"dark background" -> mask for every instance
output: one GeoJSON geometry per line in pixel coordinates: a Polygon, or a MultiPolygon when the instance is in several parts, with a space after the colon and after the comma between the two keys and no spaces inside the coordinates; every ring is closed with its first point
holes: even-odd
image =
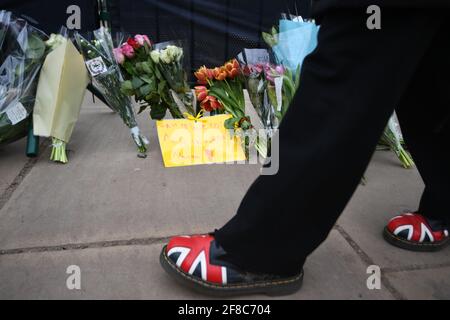
{"type": "MultiPolygon", "coordinates": [[[[309,16],[310,0],[279,0],[275,1],[265,0],[108,0],[109,16],[113,30],[121,30],[131,34],[148,34],[154,42],[161,42],[169,40],[187,40],[189,68],[194,69],[202,65],[213,66],[220,65],[225,61],[234,57],[244,48],[265,47],[261,37],[261,31],[267,31],[278,21],[281,12],[299,13],[304,16],[309,16]]],[[[66,10],[69,5],[75,4],[81,7],[82,15],[82,28],[84,32],[97,28],[99,24],[97,1],[90,0],[0,0],[0,9],[6,9],[31,17],[39,23],[38,27],[49,33],[58,31],[65,24],[68,17],[66,10]]]]}

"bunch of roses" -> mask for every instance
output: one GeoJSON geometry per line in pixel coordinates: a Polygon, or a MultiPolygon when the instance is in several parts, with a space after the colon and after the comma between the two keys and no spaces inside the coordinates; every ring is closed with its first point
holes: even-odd
{"type": "Polygon", "coordinates": [[[119,48],[114,49],[114,55],[117,62],[121,65],[125,62],[126,58],[131,59],[135,57],[136,51],[144,47],[144,46],[148,46],[148,48],[152,48],[152,43],[147,35],[137,35],[132,38],[129,38],[126,43],[122,44],[119,48]]]}
{"type": "Polygon", "coordinates": [[[172,45],[168,45],[165,49],[161,50],[153,50],[151,53],[151,57],[153,61],[157,64],[163,63],[168,64],[175,63],[173,62],[179,63],[183,57],[184,53],[183,48],[172,45]]]}

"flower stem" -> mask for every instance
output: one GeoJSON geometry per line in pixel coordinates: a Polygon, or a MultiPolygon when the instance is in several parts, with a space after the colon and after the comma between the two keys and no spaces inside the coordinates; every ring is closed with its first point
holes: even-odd
{"type": "Polygon", "coordinates": [[[50,160],[56,162],[62,163],[63,164],[67,164],[68,160],[66,152],[66,146],[67,144],[63,141],[56,138],[52,138],[52,145],[53,143],[52,150],[50,160]]]}

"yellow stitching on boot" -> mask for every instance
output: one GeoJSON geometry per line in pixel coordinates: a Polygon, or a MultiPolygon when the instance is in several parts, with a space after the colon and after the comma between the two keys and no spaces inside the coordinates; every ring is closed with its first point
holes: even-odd
{"type": "Polygon", "coordinates": [[[423,244],[408,241],[402,238],[400,238],[394,234],[387,230],[387,233],[393,238],[405,244],[418,247],[440,247],[446,244],[450,239],[450,238],[447,237],[447,239],[442,241],[438,243],[421,243],[423,244]]]}
{"type": "Polygon", "coordinates": [[[303,273],[295,278],[288,280],[279,281],[273,282],[262,283],[258,283],[251,285],[231,285],[227,287],[222,286],[218,285],[214,285],[204,281],[200,281],[191,276],[190,276],[183,272],[178,268],[174,266],[171,260],[167,256],[164,252],[163,256],[165,260],[169,263],[170,267],[183,277],[188,280],[196,283],[204,287],[208,287],[213,289],[217,289],[226,291],[236,289],[264,288],[271,286],[284,285],[294,283],[298,281],[303,277],[303,273]]]}

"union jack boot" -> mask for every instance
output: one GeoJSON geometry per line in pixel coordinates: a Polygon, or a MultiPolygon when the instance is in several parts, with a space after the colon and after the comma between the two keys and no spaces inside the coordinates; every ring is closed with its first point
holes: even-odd
{"type": "Polygon", "coordinates": [[[433,252],[441,250],[450,243],[449,232],[443,223],[430,220],[419,214],[407,213],[392,219],[384,231],[384,237],[389,243],[400,248],[412,251],[427,252],[433,252]]]}
{"type": "Polygon", "coordinates": [[[198,292],[209,296],[222,297],[239,296],[253,294],[265,294],[271,296],[277,296],[288,295],[297,292],[301,287],[303,280],[303,271],[297,276],[288,278],[274,275],[262,274],[255,274],[241,270],[235,266],[225,261],[224,258],[227,254],[223,248],[217,243],[213,235],[200,235],[196,236],[174,237],[162,251],[160,258],[161,265],[166,272],[177,280],[182,284],[198,292]]]}

